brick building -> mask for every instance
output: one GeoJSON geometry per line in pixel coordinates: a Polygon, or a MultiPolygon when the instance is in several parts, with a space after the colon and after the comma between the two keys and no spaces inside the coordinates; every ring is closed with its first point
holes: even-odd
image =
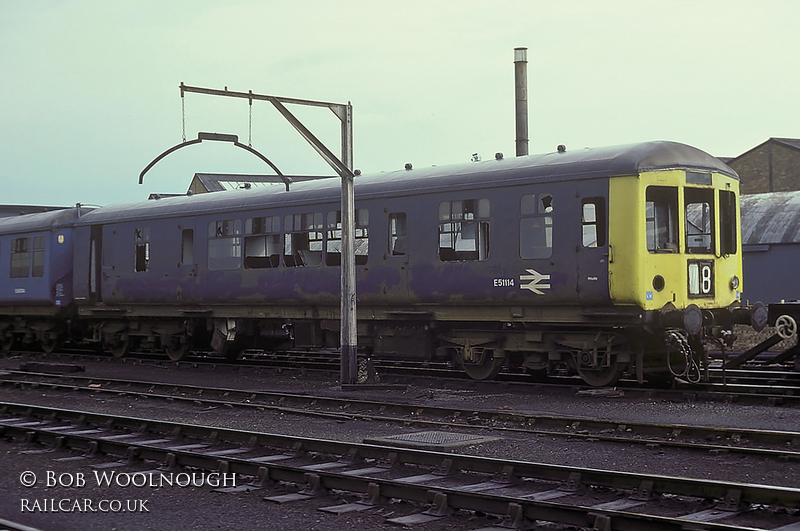
{"type": "Polygon", "coordinates": [[[726,160],[727,164],[739,174],[741,181],[741,194],[747,194],[790,191],[800,190],[800,139],[776,138],[772,138],[732,159],[726,160]]]}

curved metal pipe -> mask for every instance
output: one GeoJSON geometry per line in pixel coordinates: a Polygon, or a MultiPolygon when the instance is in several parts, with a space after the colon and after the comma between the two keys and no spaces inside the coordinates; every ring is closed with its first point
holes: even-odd
{"type": "Polygon", "coordinates": [[[144,168],[140,174],[139,179],[139,184],[142,184],[144,175],[157,163],[168,155],[184,147],[195,144],[200,143],[204,140],[221,141],[231,142],[236,146],[241,148],[253,154],[270,166],[281,179],[285,185],[287,191],[289,191],[290,179],[282,174],[275,164],[274,164],[265,156],[253,148],[245,145],[238,142],[238,136],[223,134],[199,132],[197,139],[183,142],[168,149],[159,155],[144,168]]]}

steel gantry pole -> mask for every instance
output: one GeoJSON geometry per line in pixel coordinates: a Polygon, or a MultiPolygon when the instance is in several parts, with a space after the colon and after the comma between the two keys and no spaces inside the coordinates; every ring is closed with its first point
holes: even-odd
{"type": "Polygon", "coordinates": [[[343,104],[256,94],[251,91],[241,92],[222,90],[188,86],[181,83],[180,88],[182,97],[185,92],[189,92],[254,100],[269,101],[298,132],[341,177],[341,213],[342,225],[340,335],[341,352],[340,385],[355,384],[358,376],[357,358],[356,281],[355,268],[355,216],[354,195],[352,106],[350,102],[343,104]],[[341,121],[341,160],[337,157],[287,109],[284,104],[296,104],[329,108],[341,121]]]}
{"type": "Polygon", "coordinates": [[[341,349],[340,380],[342,385],[356,383],[358,374],[357,359],[357,326],[356,303],[355,240],[355,216],[354,193],[352,130],[352,107],[349,102],[343,110],[344,116],[341,116],[342,162],[350,170],[348,174],[341,177],[342,252],[341,271],[341,303],[340,336],[341,349]]]}

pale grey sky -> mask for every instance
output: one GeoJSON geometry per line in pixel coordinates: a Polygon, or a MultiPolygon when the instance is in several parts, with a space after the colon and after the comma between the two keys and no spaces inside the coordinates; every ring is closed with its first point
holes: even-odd
{"type": "MultiPolygon", "coordinates": [[[[514,97],[513,48],[528,47],[530,153],[549,152],[562,143],[573,149],[664,139],[688,143],[718,156],[736,156],[770,137],[800,137],[798,78],[800,3],[794,0],[486,1],[458,0],[214,1],[0,0],[0,204],[105,204],[145,199],[150,192],[184,193],[195,172],[270,173],[262,161],[228,144],[205,143],[180,150],[154,167],[139,187],[138,173],[161,152],[181,141],[180,84],[354,104],[355,167],[367,173],[399,169],[408,161],[419,167],[468,161],[475,151],[487,159],[498,151],[514,156],[514,97]]],[[[267,102],[255,102],[253,109],[253,145],[287,174],[333,173],[267,102]]],[[[235,134],[248,143],[248,106],[245,100],[186,94],[186,137],[195,138],[199,130],[235,134]]],[[[328,110],[290,108],[338,154],[338,120],[328,110]]]]}

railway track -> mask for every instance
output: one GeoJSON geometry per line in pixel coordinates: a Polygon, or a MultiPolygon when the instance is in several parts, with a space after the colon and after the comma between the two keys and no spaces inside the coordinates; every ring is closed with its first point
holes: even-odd
{"type": "Polygon", "coordinates": [[[7,403],[0,404],[0,428],[4,437],[35,444],[104,456],[109,460],[124,459],[130,467],[143,462],[161,465],[153,470],[129,472],[151,481],[174,480],[174,475],[190,469],[237,476],[236,485],[221,488],[229,493],[244,489],[263,489],[267,500],[283,502],[321,496],[332,489],[363,495],[360,503],[328,507],[327,511],[339,512],[377,507],[391,497],[421,504],[419,512],[394,519],[392,523],[409,524],[444,518],[454,510],[482,512],[506,517],[510,524],[520,526],[540,521],[610,530],[765,529],[787,531],[799,529],[800,489],[630,473],[480,457],[410,448],[408,439],[401,445],[344,442],[303,438],[62,409],[7,403]],[[295,493],[274,488],[278,485],[296,485],[295,493]]]}
{"type": "MultiPolygon", "coordinates": [[[[757,364],[742,369],[722,371],[717,365],[710,368],[710,381],[697,384],[674,381],[669,388],[663,386],[639,385],[636,381],[623,379],[616,386],[628,396],[684,402],[703,401],[748,404],[764,404],[792,407],[800,406],[800,374],[789,371],[776,371],[775,367],[757,364]]],[[[29,367],[34,372],[41,370],[53,371],[53,361],[69,365],[94,362],[149,364],[165,368],[218,370],[221,366],[229,370],[286,371],[317,371],[323,374],[339,374],[338,361],[333,353],[316,353],[311,360],[297,353],[277,357],[251,354],[234,362],[207,356],[195,356],[185,361],[175,362],[164,359],[163,355],[140,353],[133,357],[119,359],[95,353],[77,352],[50,354],[25,352],[5,355],[7,359],[18,361],[20,367],[29,367]],[[39,369],[38,361],[51,368],[39,369]]],[[[519,390],[569,386],[577,390],[586,390],[585,384],[577,377],[551,377],[545,382],[538,381],[525,373],[501,372],[494,381],[471,380],[462,372],[454,369],[445,363],[424,364],[381,363],[376,366],[382,382],[404,384],[409,382],[420,383],[428,381],[437,386],[447,385],[473,389],[495,390],[499,388],[506,390],[519,390]]]]}
{"type": "Polygon", "coordinates": [[[287,414],[327,417],[336,420],[369,420],[412,425],[429,429],[446,428],[473,431],[483,429],[498,433],[557,436],[612,443],[645,445],[651,447],[677,448],[702,452],[738,454],[791,461],[800,461],[800,432],[759,430],[610,420],[560,415],[534,414],[507,410],[443,407],[410,403],[290,393],[203,387],[191,385],[70,375],[66,376],[11,371],[0,374],[0,386],[54,391],[69,394],[77,391],[96,395],[104,393],[113,396],[141,396],[206,407],[266,410],[287,414]]]}

